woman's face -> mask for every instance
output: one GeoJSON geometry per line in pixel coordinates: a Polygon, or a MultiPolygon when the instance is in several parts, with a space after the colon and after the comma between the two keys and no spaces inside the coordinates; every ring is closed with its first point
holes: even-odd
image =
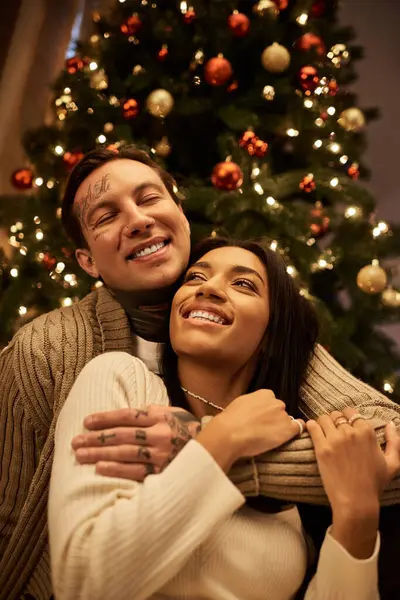
{"type": "Polygon", "coordinates": [[[204,364],[209,363],[214,366],[225,364],[235,371],[243,367],[251,361],[251,365],[256,362],[259,346],[267,327],[269,319],[269,299],[267,275],[265,267],[259,258],[249,251],[238,247],[221,247],[208,252],[196,263],[189,268],[181,287],[174,296],[172,307],[170,325],[170,337],[173,349],[179,357],[191,357],[204,364]]]}

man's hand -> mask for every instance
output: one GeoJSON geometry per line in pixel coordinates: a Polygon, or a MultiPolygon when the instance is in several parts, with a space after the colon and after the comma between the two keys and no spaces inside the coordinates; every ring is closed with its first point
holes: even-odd
{"type": "Polygon", "coordinates": [[[89,415],[84,421],[84,425],[89,432],[75,437],[71,443],[79,464],[96,464],[96,472],[103,475],[128,479],[141,482],[148,474],[161,472],[174,458],[189,440],[197,436],[201,429],[200,421],[193,415],[183,409],[165,406],[150,405],[143,409],[123,409],[89,415]]]}

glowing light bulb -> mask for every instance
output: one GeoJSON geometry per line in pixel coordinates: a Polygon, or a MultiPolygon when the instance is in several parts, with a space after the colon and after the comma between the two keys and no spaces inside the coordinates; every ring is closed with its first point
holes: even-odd
{"type": "Polygon", "coordinates": [[[36,184],[39,188],[42,184],[43,186],[44,181],[42,177],[37,177],[35,180],[35,186],[36,184]]]}
{"type": "Polygon", "coordinates": [[[353,218],[351,217],[359,216],[360,212],[361,212],[359,208],[355,206],[350,206],[346,209],[345,213],[345,217],[348,218],[353,218]]]}
{"type": "Polygon", "coordinates": [[[268,196],[270,197],[267,197],[266,202],[269,206],[273,206],[276,205],[276,201],[272,196],[268,196]]]}
{"type": "Polygon", "coordinates": [[[98,143],[103,144],[105,143],[107,139],[105,135],[102,134],[98,136],[97,141],[98,143]]]}
{"type": "Polygon", "coordinates": [[[286,132],[286,134],[290,137],[295,137],[299,136],[299,131],[293,128],[289,128],[286,132]]]}
{"type": "Polygon", "coordinates": [[[314,103],[313,102],[312,100],[307,98],[307,99],[304,100],[304,106],[307,108],[312,108],[314,103]]]}
{"type": "Polygon", "coordinates": [[[348,156],[346,155],[342,155],[339,160],[342,164],[346,164],[346,163],[348,160],[348,156]]]}
{"type": "Polygon", "coordinates": [[[60,274],[65,268],[65,264],[62,262],[58,262],[56,266],[55,271],[60,274]]]}
{"type": "Polygon", "coordinates": [[[380,227],[374,227],[372,231],[372,234],[374,238],[375,238],[381,235],[382,232],[381,231],[379,228],[380,227]]]}
{"type": "Polygon", "coordinates": [[[332,116],[336,113],[336,108],[332,106],[330,106],[329,108],[328,106],[327,113],[332,116]]]}
{"type": "Polygon", "coordinates": [[[254,187],[254,190],[260,195],[261,195],[265,192],[264,191],[260,183],[256,182],[253,187],[254,187]]]}
{"type": "Polygon", "coordinates": [[[98,69],[98,64],[94,61],[92,61],[91,63],[90,61],[89,68],[92,71],[96,71],[94,70],[98,69]]]}
{"type": "Polygon", "coordinates": [[[389,228],[387,224],[388,223],[386,223],[382,221],[378,223],[378,227],[381,232],[384,233],[388,232],[389,228]]]}
{"type": "Polygon", "coordinates": [[[43,240],[44,235],[42,230],[41,229],[37,229],[35,235],[36,239],[39,241],[43,240]]]}
{"type": "Polygon", "coordinates": [[[26,314],[27,312],[27,308],[24,306],[20,306],[18,310],[20,316],[22,316],[26,314]]]}
{"type": "Polygon", "coordinates": [[[335,142],[329,145],[329,149],[332,153],[336,154],[340,152],[341,150],[341,146],[337,143],[335,142]]]}
{"type": "Polygon", "coordinates": [[[18,277],[19,273],[18,269],[14,267],[10,271],[10,275],[14,278],[18,277]]]}
{"type": "Polygon", "coordinates": [[[276,251],[278,246],[278,245],[277,241],[273,240],[270,245],[270,249],[274,251],[276,251]]]}
{"type": "Polygon", "coordinates": [[[61,145],[57,145],[56,147],[55,145],[54,152],[55,154],[60,156],[64,154],[64,149],[61,145]]]}
{"type": "Polygon", "coordinates": [[[318,149],[322,147],[323,143],[321,139],[318,139],[314,142],[313,147],[317,149],[318,149]]]}
{"type": "Polygon", "coordinates": [[[337,186],[339,183],[339,179],[336,177],[335,177],[331,179],[330,183],[331,187],[337,187],[337,186]]]}
{"type": "Polygon", "coordinates": [[[383,386],[383,390],[388,393],[393,393],[394,390],[391,384],[387,381],[385,381],[383,386]]]}
{"type": "Polygon", "coordinates": [[[289,264],[286,268],[287,273],[292,277],[295,277],[297,275],[297,271],[294,266],[290,265],[289,264]]]}
{"type": "Polygon", "coordinates": [[[71,298],[70,297],[66,297],[61,299],[61,303],[63,307],[71,306],[72,304],[73,303],[71,298]]]}
{"type": "Polygon", "coordinates": [[[300,25],[304,25],[307,23],[308,19],[308,14],[306,13],[301,13],[296,19],[296,20],[300,25]]]}

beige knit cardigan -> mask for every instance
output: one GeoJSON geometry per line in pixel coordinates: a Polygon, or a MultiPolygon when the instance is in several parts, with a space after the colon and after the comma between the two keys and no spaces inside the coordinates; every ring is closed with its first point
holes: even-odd
{"type": "MultiPolygon", "coordinates": [[[[95,356],[115,349],[136,355],[136,340],[131,331],[126,313],[105,288],[100,288],[73,306],[56,310],[37,318],[18,332],[0,357],[0,600],[15,600],[24,592],[29,592],[38,600],[47,600],[51,594],[51,585],[47,535],[47,498],[54,446],[54,431],[59,413],[76,378],[84,366],[95,356]]],[[[259,495],[322,504],[328,503],[320,481],[310,438],[305,434],[281,449],[262,456],[254,464],[244,461],[238,463],[229,475],[244,495],[259,495]]],[[[366,416],[372,419],[381,443],[384,435],[383,425],[393,419],[400,431],[400,406],[393,404],[382,395],[350,375],[321,347],[317,347],[306,381],[302,387],[300,407],[308,419],[345,406],[356,406],[366,416]]],[[[385,494],[383,504],[400,503],[400,481],[396,480],[385,494]]]]}

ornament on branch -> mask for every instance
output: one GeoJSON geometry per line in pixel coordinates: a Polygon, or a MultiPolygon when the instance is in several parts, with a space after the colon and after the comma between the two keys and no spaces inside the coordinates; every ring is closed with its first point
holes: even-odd
{"type": "Polygon", "coordinates": [[[121,25],[120,29],[122,33],[128,36],[132,36],[136,35],[142,26],[142,22],[139,17],[137,13],[136,13],[131,16],[121,25]]]}
{"type": "Polygon", "coordinates": [[[307,51],[315,50],[316,53],[320,56],[324,55],[326,51],[325,45],[321,37],[315,34],[309,32],[302,35],[298,40],[296,45],[300,50],[307,51]]]}
{"type": "Polygon", "coordinates": [[[279,14],[279,10],[277,7],[276,3],[271,0],[260,0],[254,5],[253,10],[254,14],[260,17],[270,16],[271,17],[277,17],[279,14]]]}
{"type": "Polygon", "coordinates": [[[268,144],[262,140],[257,137],[253,131],[247,129],[244,133],[240,139],[239,142],[240,147],[244,148],[249,154],[251,156],[264,157],[268,149],[268,144]]]}
{"type": "Polygon", "coordinates": [[[314,174],[310,173],[304,177],[301,181],[299,185],[300,189],[306,193],[310,193],[314,191],[316,187],[316,184],[314,180],[314,174]]]}
{"type": "Polygon", "coordinates": [[[184,17],[183,17],[186,24],[191,24],[195,21],[196,17],[196,13],[193,7],[192,6],[188,8],[184,14],[184,17]]]}
{"type": "Polygon", "coordinates": [[[11,182],[14,187],[19,190],[25,190],[33,188],[33,172],[27,168],[22,168],[24,169],[19,169],[13,172],[11,176],[11,182]]]}
{"type": "Polygon", "coordinates": [[[322,77],[320,81],[321,90],[324,95],[326,95],[335,96],[339,90],[339,87],[337,81],[333,78],[329,79],[326,77],[322,77]]]}
{"type": "Polygon", "coordinates": [[[89,60],[87,58],[83,58],[78,56],[74,56],[66,60],[65,65],[65,67],[69,74],[73,75],[79,71],[83,71],[84,68],[89,64],[89,60]]]}
{"type": "Polygon", "coordinates": [[[139,107],[138,103],[135,99],[131,98],[124,101],[122,107],[123,116],[126,120],[130,120],[136,118],[139,112],[139,107]]]}
{"type": "Polygon", "coordinates": [[[280,73],[285,71],[289,67],[291,58],[290,54],[286,47],[285,47],[275,42],[273,44],[265,48],[261,56],[261,62],[263,67],[268,71],[272,73],[280,73]]]}
{"type": "Polygon", "coordinates": [[[43,254],[43,257],[41,261],[45,268],[49,271],[53,270],[57,263],[57,259],[48,252],[47,252],[43,254]]]}
{"type": "Polygon", "coordinates": [[[345,44],[338,43],[331,47],[331,48],[327,55],[328,59],[330,59],[333,65],[337,68],[339,68],[348,64],[350,60],[350,54],[345,44]]]}
{"type": "Polygon", "coordinates": [[[249,30],[250,25],[250,21],[248,17],[244,14],[237,11],[234,11],[228,18],[228,26],[231,31],[235,37],[240,38],[246,36],[249,30]]]}
{"type": "Polygon", "coordinates": [[[263,98],[268,101],[270,101],[274,100],[275,95],[275,91],[274,87],[270,85],[265,85],[267,86],[264,86],[262,93],[263,98]]]}
{"type": "Polygon", "coordinates": [[[170,154],[171,150],[171,146],[166,136],[164,136],[156,145],[155,143],[154,149],[157,155],[162,156],[160,157],[165,158],[170,154]]]}
{"type": "Polygon", "coordinates": [[[348,175],[354,180],[356,180],[359,178],[360,174],[359,168],[359,164],[355,162],[354,162],[348,167],[347,171],[348,175]]]}
{"type": "Polygon", "coordinates": [[[211,85],[216,86],[220,86],[226,84],[231,78],[233,74],[233,71],[231,63],[221,55],[220,55],[207,61],[204,68],[204,76],[206,81],[211,85]]]}
{"type": "Polygon", "coordinates": [[[157,60],[158,58],[159,62],[163,62],[167,57],[169,52],[168,50],[168,46],[167,44],[163,44],[157,55],[157,60]]]}
{"type": "Polygon", "coordinates": [[[400,291],[393,289],[393,287],[389,286],[388,288],[383,290],[382,295],[382,303],[386,306],[393,308],[399,308],[400,306],[400,291]]]}
{"type": "Polygon", "coordinates": [[[359,108],[355,107],[351,107],[344,110],[339,117],[338,122],[341,127],[347,131],[352,132],[360,132],[365,125],[365,117],[363,113],[359,108]]]}
{"type": "Polygon", "coordinates": [[[155,90],[148,95],[146,102],[146,106],[151,115],[158,118],[162,119],[166,117],[171,111],[174,105],[174,99],[170,92],[164,89],[160,88],[155,90]]]}
{"type": "Polygon", "coordinates": [[[231,161],[226,161],[217,164],[214,168],[211,177],[213,185],[219,189],[230,191],[237,189],[243,184],[243,173],[239,165],[231,161]]]}
{"type": "Polygon", "coordinates": [[[311,95],[319,85],[319,80],[317,70],[314,66],[310,65],[306,65],[301,68],[298,74],[298,80],[301,87],[306,95],[311,95]]]}
{"type": "Polygon", "coordinates": [[[104,70],[105,69],[99,69],[98,71],[94,72],[90,79],[91,85],[91,87],[96,89],[100,91],[108,88],[108,78],[104,70]]]}
{"type": "Polygon", "coordinates": [[[275,4],[280,11],[284,10],[288,7],[289,1],[290,0],[273,0],[275,4]]]}
{"type": "Polygon", "coordinates": [[[357,285],[362,291],[368,294],[376,294],[382,292],[385,288],[387,284],[387,276],[385,271],[379,264],[379,260],[373,260],[371,265],[364,266],[359,272],[357,276],[357,285]]]}
{"type": "Polygon", "coordinates": [[[84,154],[82,152],[76,151],[78,152],[65,152],[63,156],[63,160],[69,170],[70,170],[83,158],[84,154]]]}
{"type": "Polygon", "coordinates": [[[324,214],[324,210],[323,205],[318,201],[310,212],[311,220],[310,226],[310,230],[315,238],[321,237],[326,234],[329,229],[330,221],[329,217],[324,214]]]}

